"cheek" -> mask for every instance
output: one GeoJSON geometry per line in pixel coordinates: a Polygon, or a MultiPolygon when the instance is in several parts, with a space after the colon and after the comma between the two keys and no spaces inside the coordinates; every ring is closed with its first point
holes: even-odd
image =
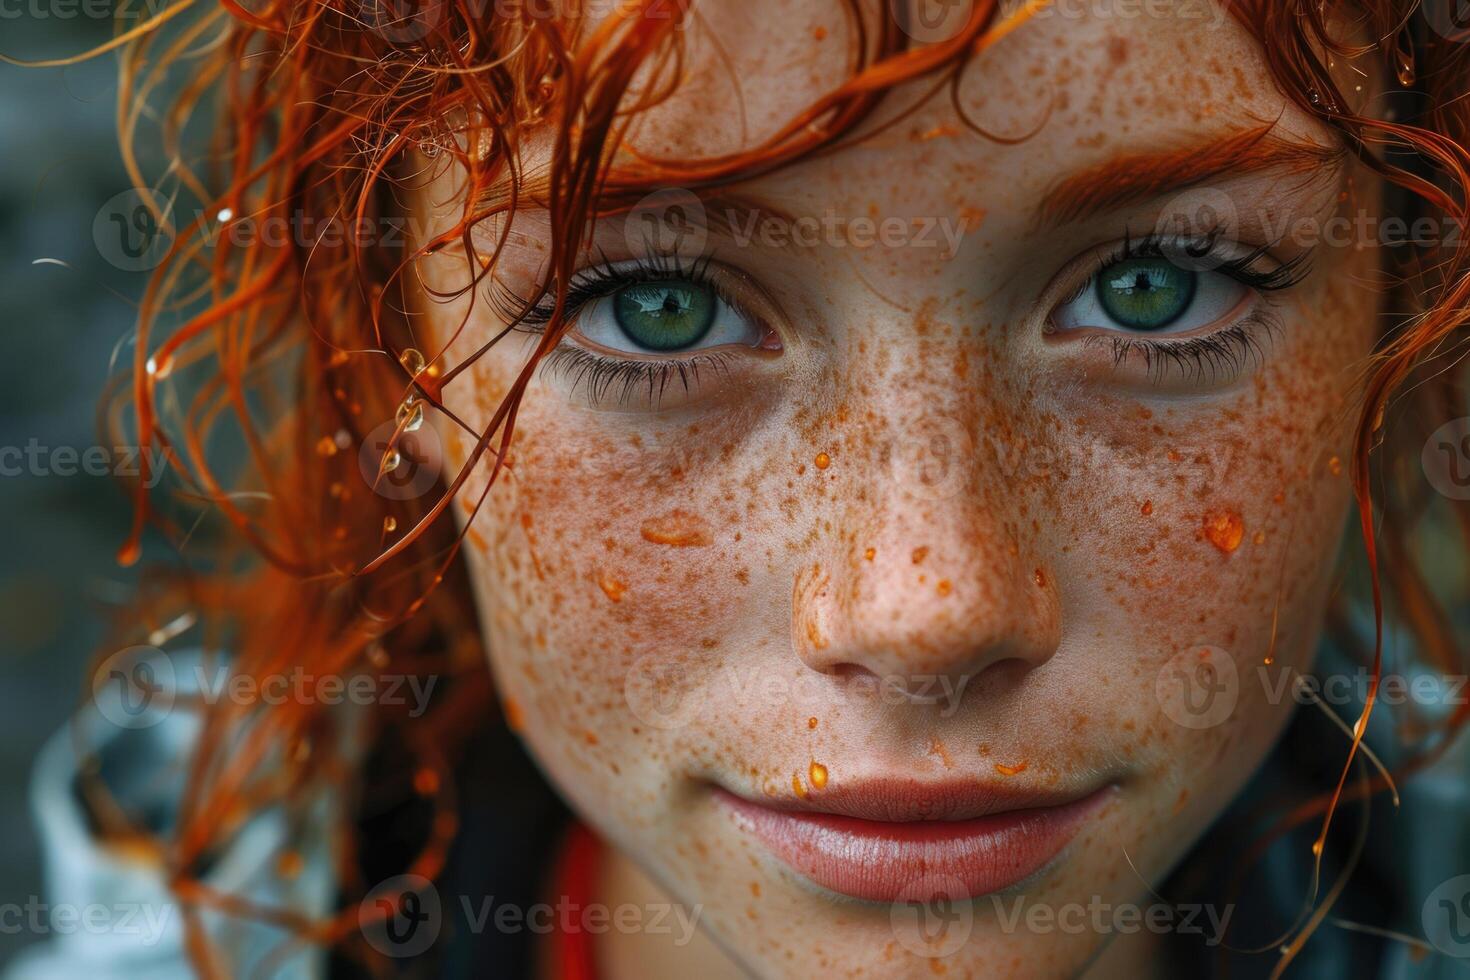
{"type": "MultiPolygon", "coordinates": [[[[776,558],[785,551],[779,530],[783,495],[767,459],[787,457],[787,449],[766,439],[753,454],[746,420],[737,411],[710,421],[650,422],[649,417],[587,412],[538,384],[528,395],[520,412],[508,468],[470,524],[467,545],[499,689],[512,703],[508,715],[524,718],[524,735],[570,793],[590,783],[614,790],[607,777],[677,767],[673,745],[681,734],[659,724],[658,705],[644,711],[627,685],[642,681],[682,688],[716,672],[724,664],[788,636],[789,605],[767,620],[750,596],[771,594],[776,558]]],[[[483,418],[503,387],[486,366],[479,376],[483,418]]],[[[463,496],[477,501],[490,468],[482,463],[463,496]]],[[[448,438],[452,465],[461,466],[468,443],[448,438]]]]}

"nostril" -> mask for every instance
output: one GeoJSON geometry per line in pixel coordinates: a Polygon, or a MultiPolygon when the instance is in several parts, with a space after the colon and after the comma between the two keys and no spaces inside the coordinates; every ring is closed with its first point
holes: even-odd
{"type": "Polygon", "coordinates": [[[869,679],[876,680],[882,680],[877,673],[865,666],[851,662],[840,662],[828,668],[825,672],[837,678],[847,681],[858,679],[865,681],[869,679]]]}

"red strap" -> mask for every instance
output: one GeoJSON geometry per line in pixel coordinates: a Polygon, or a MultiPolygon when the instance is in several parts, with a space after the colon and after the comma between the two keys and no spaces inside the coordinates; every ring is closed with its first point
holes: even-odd
{"type": "MultiPolygon", "coordinates": [[[[585,910],[595,898],[594,891],[602,850],[601,842],[583,824],[575,823],[567,834],[555,877],[557,899],[566,901],[572,909],[585,910]]],[[[563,980],[596,980],[597,974],[594,950],[594,935],[581,927],[579,920],[562,924],[569,927],[555,934],[556,956],[563,980]]]]}

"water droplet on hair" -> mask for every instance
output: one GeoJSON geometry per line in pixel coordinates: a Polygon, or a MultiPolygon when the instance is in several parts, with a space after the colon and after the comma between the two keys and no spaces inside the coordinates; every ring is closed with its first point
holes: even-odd
{"type": "Polygon", "coordinates": [[[406,432],[416,431],[422,427],[424,419],[423,403],[411,394],[399,407],[396,414],[396,422],[401,429],[406,432]]]}
{"type": "Polygon", "coordinates": [[[386,474],[396,470],[402,461],[401,454],[395,449],[389,449],[383,456],[381,467],[381,473],[386,474]]]}
{"type": "Polygon", "coordinates": [[[396,518],[389,516],[384,518],[383,523],[383,529],[385,533],[393,533],[397,528],[397,523],[396,518]]]}
{"type": "Polygon", "coordinates": [[[1405,43],[1408,35],[1402,35],[1395,53],[1395,70],[1398,81],[1403,87],[1412,87],[1416,81],[1416,68],[1414,52],[1410,43],[1405,43]]]}
{"type": "Polygon", "coordinates": [[[415,348],[405,348],[399,355],[400,364],[408,371],[410,375],[416,376],[423,372],[426,362],[423,354],[415,348]]]}

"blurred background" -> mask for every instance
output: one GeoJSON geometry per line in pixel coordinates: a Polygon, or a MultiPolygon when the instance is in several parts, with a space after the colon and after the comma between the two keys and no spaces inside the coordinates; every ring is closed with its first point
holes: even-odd
{"type": "MultiPolygon", "coordinates": [[[[129,187],[116,142],[117,57],[107,55],[69,67],[27,68],[0,63],[0,320],[5,334],[0,391],[0,512],[6,516],[0,570],[0,618],[5,682],[0,699],[0,903],[21,903],[42,892],[38,846],[24,790],[36,750],[82,702],[85,665],[96,651],[110,610],[128,598],[130,574],[113,560],[127,530],[128,504],[116,479],[67,465],[67,446],[82,454],[99,444],[95,413],[115,349],[128,356],[134,303],[147,278],[94,239],[94,225],[108,229],[107,203],[129,187]]],[[[0,0],[0,55],[35,61],[75,55],[112,37],[113,27],[102,4],[0,0]]],[[[23,929],[0,928],[0,970],[33,936],[23,929]]]]}

